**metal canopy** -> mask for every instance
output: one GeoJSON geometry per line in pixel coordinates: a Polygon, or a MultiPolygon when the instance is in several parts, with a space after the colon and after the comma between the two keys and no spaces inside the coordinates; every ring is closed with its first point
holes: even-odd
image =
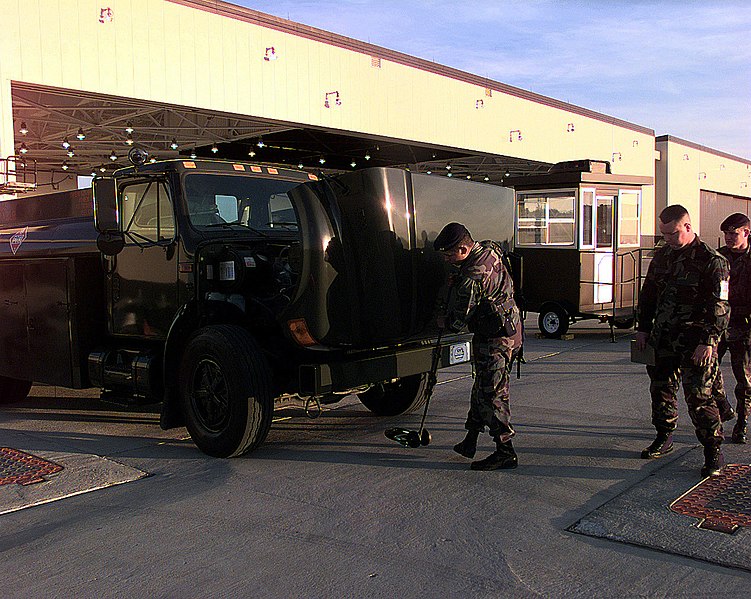
{"type": "Polygon", "coordinates": [[[13,82],[12,87],[13,116],[16,154],[24,144],[23,160],[35,162],[39,172],[52,173],[52,181],[66,176],[108,172],[127,165],[127,154],[131,147],[143,148],[155,159],[196,156],[279,164],[311,171],[339,172],[372,166],[399,166],[416,171],[500,183],[504,177],[546,172],[550,164],[511,157],[479,154],[470,151],[347,132],[319,129],[303,125],[164,104],[137,99],[110,96],[13,82]]]}

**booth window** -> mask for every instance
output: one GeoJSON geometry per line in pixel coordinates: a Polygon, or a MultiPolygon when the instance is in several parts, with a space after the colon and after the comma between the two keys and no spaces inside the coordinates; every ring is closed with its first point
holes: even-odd
{"type": "Polygon", "coordinates": [[[639,219],[639,196],[638,192],[621,192],[620,198],[619,239],[619,246],[634,246],[638,247],[640,244],[639,219]]]}
{"type": "Polygon", "coordinates": [[[517,244],[521,246],[572,246],[575,241],[575,216],[576,196],[572,190],[562,192],[540,192],[519,194],[517,202],[517,244]]]}

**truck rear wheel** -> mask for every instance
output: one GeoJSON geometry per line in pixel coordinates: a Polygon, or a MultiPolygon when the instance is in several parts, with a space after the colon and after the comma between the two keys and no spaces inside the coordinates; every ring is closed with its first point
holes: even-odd
{"type": "Polygon", "coordinates": [[[382,383],[376,385],[367,391],[357,395],[362,404],[375,414],[381,416],[392,416],[415,411],[424,406],[426,399],[425,392],[428,376],[428,372],[401,378],[394,382],[382,383]]]}
{"type": "Polygon", "coordinates": [[[211,456],[224,458],[238,456],[256,447],[264,441],[270,428],[273,412],[273,400],[269,366],[256,341],[242,328],[230,325],[216,325],[202,328],[189,339],[180,368],[180,396],[186,424],[191,437],[200,450],[211,456]]]}
{"type": "Polygon", "coordinates": [[[7,404],[21,401],[27,397],[32,386],[32,382],[4,377],[0,377],[0,404],[7,404]]]}

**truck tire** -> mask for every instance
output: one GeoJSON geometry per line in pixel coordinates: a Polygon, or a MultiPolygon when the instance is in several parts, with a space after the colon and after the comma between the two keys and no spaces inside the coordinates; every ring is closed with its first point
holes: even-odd
{"type": "Polygon", "coordinates": [[[248,332],[239,327],[231,325],[215,325],[202,328],[189,339],[181,361],[179,381],[180,397],[186,425],[192,439],[199,449],[208,455],[223,458],[238,456],[253,449],[263,442],[270,430],[274,406],[269,366],[258,344],[248,332]]]}
{"type": "Polygon", "coordinates": [[[541,308],[538,319],[538,326],[542,334],[548,338],[559,338],[568,331],[570,320],[569,316],[565,309],[558,304],[546,304],[541,308]]]}
{"type": "Polygon", "coordinates": [[[367,391],[357,395],[362,404],[375,414],[381,416],[393,416],[415,411],[424,406],[426,399],[425,392],[428,376],[428,372],[401,378],[394,382],[382,383],[376,385],[367,391]]]}
{"type": "Polygon", "coordinates": [[[4,377],[0,377],[0,404],[7,404],[19,402],[26,398],[32,386],[32,382],[4,377]]]}

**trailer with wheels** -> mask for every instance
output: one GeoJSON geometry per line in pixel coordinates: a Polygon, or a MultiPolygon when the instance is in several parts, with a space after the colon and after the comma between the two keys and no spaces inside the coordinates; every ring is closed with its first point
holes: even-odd
{"type": "Polygon", "coordinates": [[[504,181],[516,191],[515,232],[515,253],[523,258],[524,309],[539,313],[538,324],[540,331],[545,337],[556,338],[566,333],[573,322],[582,319],[598,319],[616,328],[627,328],[633,325],[642,269],[643,253],[641,249],[641,203],[642,187],[654,183],[651,177],[611,174],[610,164],[602,161],[582,160],[556,164],[545,174],[509,178],[504,181]]]}
{"type": "MultiPolygon", "coordinates": [[[[370,168],[331,178],[271,166],[206,160],[175,160],[148,164],[142,152],[134,151],[133,166],[94,181],[93,190],[81,190],[0,202],[0,312],[4,325],[0,335],[0,404],[23,400],[34,382],[74,388],[97,388],[110,401],[161,403],[161,427],[186,426],[195,444],[206,454],[219,457],[238,456],[260,445],[270,429],[275,400],[286,396],[328,404],[354,392],[375,415],[394,415],[421,408],[437,330],[435,310],[446,279],[446,268],[431,241],[462,205],[462,217],[476,236],[511,243],[513,232],[513,192],[506,188],[419,175],[400,169],[370,168]]],[[[469,361],[469,335],[458,334],[443,339],[440,368],[469,361]]]]}

